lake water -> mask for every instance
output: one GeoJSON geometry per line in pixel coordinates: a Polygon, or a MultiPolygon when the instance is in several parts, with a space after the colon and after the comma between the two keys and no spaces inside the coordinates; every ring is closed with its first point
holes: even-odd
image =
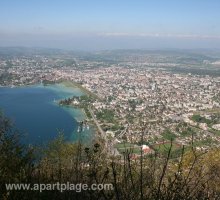
{"type": "Polygon", "coordinates": [[[61,84],[55,84],[47,86],[39,85],[23,87],[7,88],[9,87],[0,87],[0,109],[5,115],[5,116],[9,117],[18,130],[22,133],[22,142],[29,144],[43,144],[55,138],[60,132],[64,132],[65,138],[69,141],[76,141],[80,139],[84,142],[90,142],[93,138],[93,133],[92,129],[86,129],[80,133],[77,132],[78,126],[77,120],[82,120],[85,118],[84,114],[80,109],[76,109],[68,107],[62,107],[57,105],[56,101],[65,98],[75,96],[79,96],[83,94],[78,88],[72,88],[66,87],[61,84]]]}

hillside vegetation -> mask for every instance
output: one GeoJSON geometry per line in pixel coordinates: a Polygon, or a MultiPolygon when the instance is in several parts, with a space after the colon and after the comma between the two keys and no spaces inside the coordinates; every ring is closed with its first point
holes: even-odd
{"type": "Polygon", "coordinates": [[[65,199],[76,199],[80,200],[85,199],[107,199],[128,200],[133,199],[137,200],[146,199],[154,200],[165,199],[169,200],[174,199],[205,199],[220,199],[220,149],[216,148],[207,152],[197,151],[192,147],[190,150],[185,151],[184,146],[179,157],[171,157],[172,139],[166,154],[152,154],[148,156],[141,156],[135,159],[131,158],[129,149],[120,157],[112,157],[102,152],[102,143],[96,143],[89,147],[86,147],[79,143],[69,143],[65,141],[62,135],[43,148],[29,148],[23,145],[19,141],[19,135],[8,119],[1,115],[0,118],[0,199],[8,200],[13,199],[17,200],[48,199],[60,200],[65,199]],[[5,183],[58,183],[65,183],[69,182],[74,184],[83,183],[90,185],[94,183],[99,184],[113,184],[113,190],[87,190],[79,192],[73,191],[42,191],[44,192],[29,190],[13,191],[6,191],[5,183]]]}

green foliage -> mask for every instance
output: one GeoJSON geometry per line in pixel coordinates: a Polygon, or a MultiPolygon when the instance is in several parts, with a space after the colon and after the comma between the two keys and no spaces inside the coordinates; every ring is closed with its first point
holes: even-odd
{"type": "MultiPolygon", "coordinates": [[[[122,199],[151,200],[174,199],[188,200],[203,199],[220,199],[220,189],[219,185],[220,179],[220,148],[212,149],[208,152],[195,151],[193,147],[187,151],[171,141],[158,146],[159,150],[163,147],[163,153],[156,153],[148,156],[144,156],[140,153],[138,157],[133,157],[132,151],[125,151],[122,156],[111,156],[107,154],[102,144],[97,143],[87,147],[79,143],[75,144],[65,142],[63,135],[61,135],[44,148],[43,147],[41,157],[34,162],[32,152],[19,143],[19,137],[17,137],[10,124],[10,121],[1,116],[0,123],[0,199],[8,200],[13,199],[17,200],[22,199],[26,200],[33,199],[52,199],[56,200],[75,199],[81,200],[86,199],[97,200],[101,199],[106,200],[122,199]],[[75,191],[65,191],[61,192],[57,190],[40,192],[34,191],[6,191],[4,183],[14,183],[65,183],[69,182],[73,184],[81,183],[90,186],[93,184],[113,184],[112,190],[83,190],[78,193],[75,191]]],[[[125,150],[132,146],[137,154],[139,150],[132,144],[125,143],[117,145],[125,150]]]]}
{"type": "Polygon", "coordinates": [[[193,115],[192,118],[192,120],[196,122],[201,123],[211,124],[212,122],[212,120],[206,119],[206,118],[199,115],[193,115]]]}
{"type": "MultiPolygon", "coordinates": [[[[0,198],[1,200],[1,195],[5,196],[7,192],[5,187],[5,183],[20,183],[25,181],[29,179],[33,170],[34,157],[33,155],[34,151],[32,148],[28,148],[20,143],[20,137],[19,133],[15,130],[8,119],[3,116],[4,115],[0,113],[0,198]]],[[[12,192],[12,196],[13,194],[15,192],[12,192]]],[[[16,195],[15,198],[16,200],[16,195]]]]}
{"type": "Polygon", "coordinates": [[[124,127],[120,125],[117,123],[116,123],[109,129],[113,131],[123,130],[124,127]]]}
{"type": "Polygon", "coordinates": [[[190,136],[194,134],[195,134],[195,132],[191,127],[187,127],[187,128],[181,131],[180,134],[185,137],[186,136],[190,136]]]}
{"type": "Polygon", "coordinates": [[[110,102],[115,99],[114,98],[113,96],[112,96],[108,96],[107,101],[110,102]]]}
{"type": "Polygon", "coordinates": [[[162,133],[163,138],[170,141],[170,140],[174,140],[176,137],[176,135],[169,130],[168,129],[166,130],[162,133]]]}
{"type": "Polygon", "coordinates": [[[214,101],[220,102],[220,93],[217,93],[213,98],[214,101]]]}
{"type": "Polygon", "coordinates": [[[87,117],[90,119],[92,118],[91,114],[88,108],[89,104],[94,101],[93,97],[88,95],[83,95],[78,97],[74,96],[70,98],[67,98],[59,101],[59,105],[68,106],[72,105],[72,103],[75,99],[76,100],[79,102],[79,105],[74,105],[74,107],[80,108],[84,110],[87,117]]]}
{"type": "Polygon", "coordinates": [[[87,95],[83,95],[79,97],[81,98],[80,99],[81,101],[90,102],[90,101],[92,97],[91,97],[87,95]]]}
{"type": "Polygon", "coordinates": [[[134,121],[134,115],[133,117],[130,113],[126,115],[126,119],[129,123],[133,123],[134,121]]]}
{"type": "Polygon", "coordinates": [[[199,147],[203,147],[207,145],[208,146],[210,146],[216,144],[216,141],[215,141],[210,138],[207,138],[199,141],[195,141],[193,144],[194,146],[199,147]]]}
{"type": "Polygon", "coordinates": [[[65,66],[72,66],[76,67],[77,66],[75,60],[73,59],[65,59],[63,62],[62,60],[60,64],[64,65],[65,66]]]}
{"type": "Polygon", "coordinates": [[[56,81],[45,80],[43,80],[43,85],[46,85],[44,86],[49,85],[56,83],[54,82],[56,81]]]}
{"type": "Polygon", "coordinates": [[[106,109],[103,109],[103,110],[96,113],[96,116],[98,120],[103,120],[109,123],[113,123],[115,122],[114,115],[114,111],[106,109]]]}
{"type": "Polygon", "coordinates": [[[139,103],[135,100],[128,100],[129,106],[130,108],[131,106],[132,110],[136,110],[135,109],[138,104],[139,103]]]}
{"type": "Polygon", "coordinates": [[[84,109],[85,113],[87,117],[87,118],[91,119],[92,117],[92,116],[87,106],[85,106],[84,109]]]}
{"type": "Polygon", "coordinates": [[[183,147],[173,142],[172,143],[170,142],[164,142],[162,143],[153,145],[152,148],[157,152],[161,154],[167,155],[168,152],[171,147],[172,144],[172,152],[171,150],[172,156],[174,156],[178,157],[180,154],[182,148],[183,147]]]}

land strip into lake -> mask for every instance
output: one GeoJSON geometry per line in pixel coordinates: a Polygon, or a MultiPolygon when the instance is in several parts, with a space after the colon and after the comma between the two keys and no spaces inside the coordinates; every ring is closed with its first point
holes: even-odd
{"type": "Polygon", "coordinates": [[[68,87],[63,83],[55,83],[53,84],[48,84],[44,85],[40,84],[24,86],[20,87],[0,87],[0,109],[5,115],[11,119],[14,124],[21,132],[24,136],[25,143],[32,144],[41,144],[49,141],[55,138],[60,133],[58,132],[63,132],[67,140],[75,142],[80,138],[84,142],[91,142],[94,138],[93,136],[95,131],[90,126],[90,129],[85,128],[85,129],[82,133],[78,133],[78,122],[87,118],[80,108],[61,106],[61,107],[56,103],[60,100],[74,96],[80,96],[85,95],[85,90],[83,91],[78,87],[68,87]]]}
{"type": "Polygon", "coordinates": [[[71,106],[82,109],[84,110],[88,120],[96,127],[96,132],[98,133],[104,144],[103,148],[104,146],[103,152],[107,152],[110,155],[119,155],[119,154],[118,150],[114,147],[115,140],[112,140],[112,141],[108,139],[105,131],[104,131],[96,118],[96,117],[92,109],[92,102],[93,102],[97,99],[101,100],[100,99],[97,95],[86,89],[86,88],[79,84],[74,82],[66,81],[61,83],[67,87],[80,88],[85,94],[84,96],[68,98],[60,101],[59,104],[62,105],[67,106],[71,106]],[[74,102],[77,101],[77,105],[74,105],[73,102],[74,102]]]}
{"type": "Polygon", "coordinates": [[[87,89],[80,84],[76,82],[72,81],[62,81],[61,83],[65,86],[67,87],[78,88],[84,93],[87,95],[88,95],[96,99],[100,99],[100,97],[87,89]]]}

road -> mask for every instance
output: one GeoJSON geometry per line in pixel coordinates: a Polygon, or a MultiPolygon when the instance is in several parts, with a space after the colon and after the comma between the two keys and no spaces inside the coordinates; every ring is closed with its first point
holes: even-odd
{"type": "Polygon", "coordinates": [[[115,148],[114,147],[114,141],[112,141],[108,140],[106,133],[104,132],[96,118],[96,117],[93,111],[89,105],[88,109],[91,115],[93,120],[96,125],[101,136],[104,140],[105,145],[104,150],[105,151],[109,154],[112,155],[120,155],[117,149],[115,148]]]}
{"type": "Polygon", "coordinates": [[[125,126],[125,128],[122,132],[121,130],[121,133],[117,135],[118,140],[120,138],[125,134],[126,134],[127,130],[129,126],[127,123],[125,126]]]}

